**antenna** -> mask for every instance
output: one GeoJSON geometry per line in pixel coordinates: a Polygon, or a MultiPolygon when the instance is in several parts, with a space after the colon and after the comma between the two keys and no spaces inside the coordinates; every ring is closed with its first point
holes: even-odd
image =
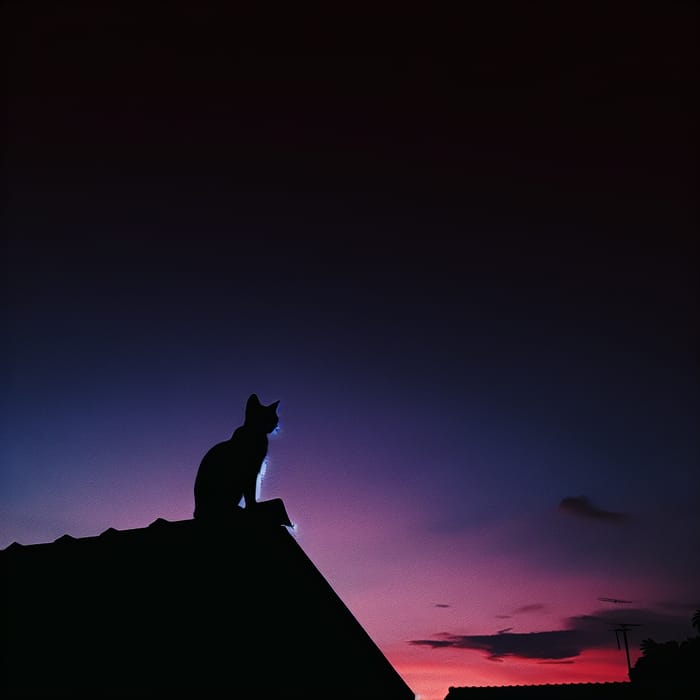
{"type": "MultiPolygon", "coordinates": [[[[616,640],[618,649],[621,650],[620,633],[624,641],[628,673],[628,677],[631,673],[631,664],[627,634],[630,628],[642,626],[640,623],[626,623],[611,621],[606,618],[589,616],[593,619],[596,619],[608,622],[611,622],[617,626],[609,631],[615,631],[616,640]]],[[[630,604],[634,602],[630,600],[610,597],[606,597],[600,596],[598,601],[620,605],[630,604]]]]}
{"type": "Polygon", "coordinates": [[[627,632],[632,627],[638,627],[642,624],[634,623],[615,623],[619,626],[610,630],[615,632],[618,649],[621,649],[620,639],[619,635],[621,634],[624,641],[628,671],[629,676],[631,673],[631,665],[628,641],[627,632]]]}

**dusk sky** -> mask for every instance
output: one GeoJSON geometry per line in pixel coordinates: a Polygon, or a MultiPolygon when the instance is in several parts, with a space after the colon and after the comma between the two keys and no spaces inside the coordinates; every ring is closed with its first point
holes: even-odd
{"type": "Polygon", "coordinates": [[[689,2],[617,3],[595,10],[585,5],[513,3],[457,16],[385,15],[236,16],[204,3],[176,2],[131,13],[121,3],[6,3],[4,25],[10,28],[6,144],[6,272],[0,547],[81,536],[192,517],[194,477],[203,454],[241,424],[246,400],[254,391],[265,404],[280,400],[281,431],[271,440],[261,498],[283,498],[299,543],[416,694],[424,700],[443,698],[450,686],[625,680],[626,666],[611,629],[622,622],[643,624],[629,634],[635,658],[642,638],[685,639],[700,598],[697,228],[697,5],[689,2]]]}

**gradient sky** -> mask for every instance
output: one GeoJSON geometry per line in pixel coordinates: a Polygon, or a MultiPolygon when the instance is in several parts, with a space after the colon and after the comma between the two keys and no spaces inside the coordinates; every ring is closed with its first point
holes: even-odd
{"type": "Polygon", "coordinates": [[[691,2],[594,9],[517,3],[454,17],[412,15],[240,17],[200,2],[131,14],[120,4],[6,4],[7,26],[12,27],[8,89],[6,289],[0,514],[0,547],[149,525],[155,518],[191,518],[195,471],[205,451],[241,424],[246,397],[255,391],[265,404],[280,399],[281,432],[271,442],[262,498],[283,497],[304,549],[415,692],[425,700],[442,699],[451,685],[623,680],[627,669],[610,628],[623,621],[644,624],[629,636],[635,652],[644,637],[683,639],[700,602],[698,416],[696,101],[692,97],[697,9],[691,2]]]}

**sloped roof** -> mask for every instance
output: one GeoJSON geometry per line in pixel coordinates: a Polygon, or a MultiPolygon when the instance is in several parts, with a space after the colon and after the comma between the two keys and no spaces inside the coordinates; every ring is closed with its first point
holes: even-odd
{"type": "Polygon", "coordinates": [[[413,694],[279,519],[255,518],[241,509],[229,520],[209,525],[192,520],[170,522],[159,519],[146,528],[120,531],[110,528],[98,536],[75,539],[66,534],[52,543],[25,546],[14,544],[0,553],[4,618],[0,675],[5,691],[66,692],[72,695],[125,697],[137,692],[153,696],[203,697],[370,698],[409,700],[413,694]]]}
{"type": "Polygon", "coordinates": [[[600,683],[574,683],[531,685],[496,686],[474,687],[450,687],[445,700],[591,700],[630,700],[637,697],[637,689],[628,682],[604,682],[600,683]]]}

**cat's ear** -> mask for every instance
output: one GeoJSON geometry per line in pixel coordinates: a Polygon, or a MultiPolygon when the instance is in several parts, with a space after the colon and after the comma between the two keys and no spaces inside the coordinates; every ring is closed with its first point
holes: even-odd
{"type": "Polygon", "coordinates": [[[257,407],[261,406],[261,404],[258,398],[257,394],[251,394],[248,400],[246,405],[246,409],[248,409],[252,407],[257,407]]]}
{"type": "Polygon", "coordinates": [[[273,409],[276,410],[280,402],[279,400],[278,400],[268,406],[273,409]]]}

